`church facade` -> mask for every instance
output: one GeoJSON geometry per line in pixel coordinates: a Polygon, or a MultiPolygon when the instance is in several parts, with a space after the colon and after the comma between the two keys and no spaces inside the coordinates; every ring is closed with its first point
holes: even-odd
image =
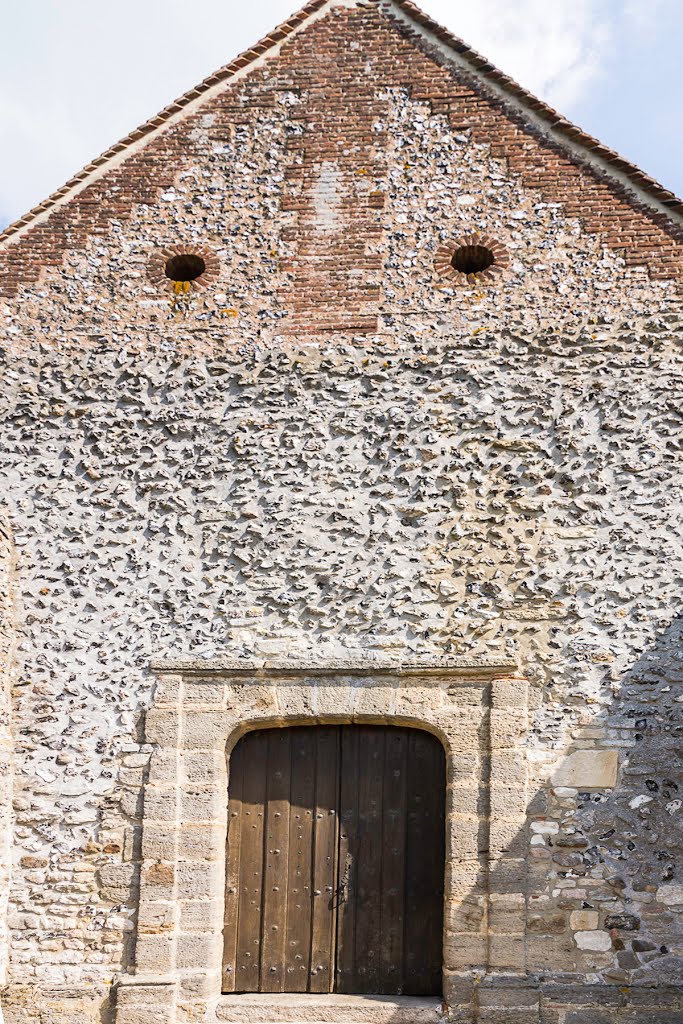
{"type": "Polygon", "coordinates": [[[179,1024],[186,1021],[512,1024],[671,1023],[683,1021],[683,712],[682,340],[683,202],[526,92],[405,0],[314,0],[278,30],[129,136],[0,236],[1,439],[0,576],[0,1001],[6,1024],[179,1024]]]}

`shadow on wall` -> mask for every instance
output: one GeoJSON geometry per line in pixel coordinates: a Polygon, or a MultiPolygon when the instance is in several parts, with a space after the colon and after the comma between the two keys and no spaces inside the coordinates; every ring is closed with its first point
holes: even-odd
{"type": "MultiPolygon", "coordinates": [[[[503,858],[488,863],[488,899],[473,891],[456,914],[463,976],[453,980],[451,996],[454,1019],[469,1024],[497,1020],[539,1020],[546,1024],[603,1024],[616,1020],[636,1024],[680,1024],[683,1019],[683,723],[683,616],[678,616],[615,684],[609,706],[597,712],[590,722],[571,730],[571,745],[545,785],[539,780],[550,771],[547,754],[541,763],[530,758],[531,787],[526,830],[512,839],[503,858]],[[468,940],[460,929],[469,930],[473,939],[485,935],[487,968],[474,980],[467,972],[468,940]]],[[[543,706],[531,724],[530,739],[543,728],[543,706]]],[[[482,828],[482,851],[487,852],[486,828],[482,828]]]]}

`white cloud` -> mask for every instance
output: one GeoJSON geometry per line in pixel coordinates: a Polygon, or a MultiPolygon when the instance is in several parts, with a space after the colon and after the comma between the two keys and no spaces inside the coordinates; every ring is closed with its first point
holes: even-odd
{"type": "Polygon", "coordinates": [[[582,97],[600,75],[609,56],[613,28],[605,0],[479,0],[475,3],[453,5],[452,0],[423,0],[423,9],[531,91],[564,112],[582,97]]]}
{"type": "Polygon", "coordinates": [[[662,25],[666,24],[665,17],[668,8],[671,12],[680,0],[638,0],[625,0],[624,7],[624,18],[627,25],[630,29],[651,39],[657,34],[662,25]]]}

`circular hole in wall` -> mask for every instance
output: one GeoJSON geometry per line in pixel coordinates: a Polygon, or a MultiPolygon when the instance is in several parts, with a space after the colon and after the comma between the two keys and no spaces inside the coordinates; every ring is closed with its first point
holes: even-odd
{"type": "Polygon", "coordinates": [[[476,275],[482,273],[495,264],[496,259],[493,251],[486,246],[474,244],[461,246],[456,249],[451,260],[451,266],[457,271],[466,275],[476,275]]]}
{"type": "Polygon", "coordinates": [[[165,276],[174,282],[189,283],[198,279],[206,271],[206,264],[204,259],[197,254],[183,253],[171,256],[166,262],[165,267],[165,276]]]}

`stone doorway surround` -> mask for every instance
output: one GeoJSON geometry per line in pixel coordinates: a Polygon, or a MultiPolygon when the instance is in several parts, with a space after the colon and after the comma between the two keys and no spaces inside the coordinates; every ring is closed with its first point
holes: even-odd
{"type": "MultiPolygon", "coordinates": [[[[446,853],[443,996],[446,1006],[454,1001],[459,982],[497,969],[497,946],[524,939],[526,909],[523,895],[491,891],[497,877],[509,877],[517,862],[522,876],[527,803],[527,762],[520,742],[528,727],[528,684],[510,661],[448,659],[409,663],[361,656],[352,659],[259,661],[186,659],[156,663],[157,684],[154,701],[146,716],[145,739],[155,747],[144,792],[140,886],[134,973],[118,977],[115,1024],[173,1024],[189,1021],[283,1020],[292,1019],[283,1003],[221,994],[226,839],[230,753],[241,736],[256,728],[313,724],[388,724],[425,729],[440,738],[447,755],[446,853]],[[496,864],[505,857],[506,872],[495,872],[496,864]],[[472,924],[472,903],[479,909],[472,924]]],[[[377,1019],[378,999],[393,1021],[401,1017],[400,1007],[385,997],[336,997],[333,1020],[343,1023],[377,1019]]],[[[298,1005],[297,1020],[309,1019],[315,996],[302,996],[309,1001],[309,1013],[298,1005]]],[[[436,1003],[428,1013],[438,1016],[436,1003]]]]}

